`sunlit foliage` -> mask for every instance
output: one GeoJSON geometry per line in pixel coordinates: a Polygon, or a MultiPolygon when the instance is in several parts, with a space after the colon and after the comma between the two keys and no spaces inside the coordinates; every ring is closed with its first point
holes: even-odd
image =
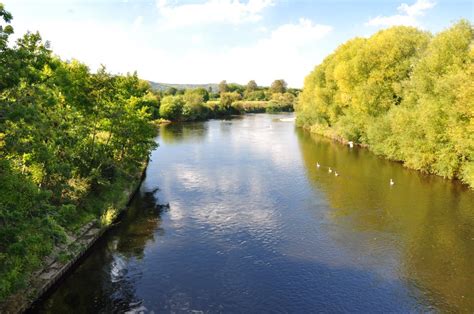
{"type": "Polygon", "coordinates": [[[66,62],[54,56],[48,45],[38,33],[28,33],[9,45],[9,38],[13,31],[9,23],[13,17],[0,6],[0,217],[0,300],[23,285],[27,274],[40,265],[42,259],[57,244],[64,242],[66,233],[73,232],[76,227],[85,221],[100,217],[105,207],[99,206],[98,200],[111,191],[118,195],[122,194],[127,181],[134,177],[154,146],[153,138],[155,131],[151,123],[152,115],[157,116],[159,98],[151,91],[148,83],[139,79],[136,74],[112,75],[103,68],[92,74],[85,65],[75,60],[66,62]]]}
{"type": "Polygon", "coordinates": [[[392,159],[402,161],[408,167],[450,178],[457,177],[474,187],[474,90],[473,86],[474,76],[473,25],[463,20],[435,36],[411,27],[394,27],[379,32],[367,39],[356,38],[342,45],[307,76],[296,109],[298,113],[297,121],[299,125],[310,128],[315,132],[345,141],[352,141],[366,145],[374,152],[392,159]]]}

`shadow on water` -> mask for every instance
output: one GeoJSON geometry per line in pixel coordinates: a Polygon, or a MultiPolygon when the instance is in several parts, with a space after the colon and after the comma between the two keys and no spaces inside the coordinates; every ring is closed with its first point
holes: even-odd
{"type": "Polygon", "coordinates": [[[165,231],[160,227],[162,210],[156,205],[157,201],[154,195],[156,191],[140,191],[132,201],[128,210],[124,213],[119,225],[111,230],[101,239],[96,244],[93,250],[80,266],[61,282],[60,288],[52,292],[52,297],[28,311],[33,313],[37,312],[44,313],[54,312],[59,313],[87,313],[110,312],[121,312],[133,309],[140,309],[141,301],[135,297],[135,281],[144,274],[137,273],[136,265],[144,257],[144,250],[147,244],[155,241],[155,237],[163,235],[165,231]]]}
{"type": "Polygon", "coordinates": [[[347,234],[338,237],[345,240],[340,243],[352,250],[366,250],[367,254],[379,245],[396,246],[400,251],[400,279],[404,280],[425,293],[429,303],[440,309],[450,311],[469,311],[474,309],[474,193],[461,184],[430,175],[426,175],[404,168],[401,164],[384,160],[361,148],[351,148],[299,129],[296,131],[307,175],[314,189],[323,192],[332,209],[329,214],[330,219],[346,227],[336,229],[347,234]],[[349,240],[353,231],[370,235],[387,234],[389,239],[384,243],[374,240],[371,246],[365,247],[349,240]],[[340,175],[336,178],[328,172],[328,167],[336,169],[340,175]],[[395,181],[395,185],[389,186],[390,177],[395,181]],[[315,167],[317,162],[321,164],[320,168],[315,167]]]}

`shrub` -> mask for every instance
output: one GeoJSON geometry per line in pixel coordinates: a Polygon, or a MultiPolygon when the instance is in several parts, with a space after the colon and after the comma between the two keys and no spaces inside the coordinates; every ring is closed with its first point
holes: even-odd
{"type": "Polygon", "coordinates": [[[182,96],[166,96],[162,99],[159,111],[160,115],[160,117],[169,120],[179,120],[181,117],[184,104],[184,101],[182,96]]]}

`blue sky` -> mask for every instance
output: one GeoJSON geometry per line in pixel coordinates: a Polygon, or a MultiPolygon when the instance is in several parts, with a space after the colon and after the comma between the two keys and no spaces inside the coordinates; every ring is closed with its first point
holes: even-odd
{"type": "Polygon", "coordinates": [[[14,16],[13,24],[16,34],[20,35],[28,30],[40,32],[45,40],[49,40],[55,53],[66,59],[75,58],[89,65],[93,71],[102,63],[113,73],[137,71],[140,77],[154,81],[172,83],[209,83],[224,80],[244,84],[253,78],[259,85],[268,85],[275,79],[285,79],[290,86],[301,87],[305,76],[340,44],[355,36],[369,36],[380,29],[395,25],[411,25],[433,32],[437,32],[448,27],[454,22],[462,18],[474,21],[474,0],[453,1],[445,0],[365,1],[347,0],[334,1],[286,0],[194,0],[190,1],[156,0],[0,0],[14,16]]]}

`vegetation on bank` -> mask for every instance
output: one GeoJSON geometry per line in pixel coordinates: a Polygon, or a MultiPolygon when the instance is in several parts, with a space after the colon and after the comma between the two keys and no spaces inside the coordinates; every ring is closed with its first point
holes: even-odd
{"type": "Polygon", "coordinates": [[[26,280],[31,273],[40,267],[43,259],[51,253],[54,247],[67,242],[67,237],[84,224],[93,220],[106,221],[123,202],[124,192],[136,176],[155,144],[153,139],[155,132],[151,120],[158,103],[147,82],[141,80],[135,75],[111,75],[103,68],[92,74],[84,64],[75,61],[65,62],[52,54],[47,42],[43,42],[38,33],[28,33],[9,46],[9,38],[14,30],[9,24],[13,16],[0,4],[0,219],[0,300],[27,284],[26,280]]]}
{"type": "Polygon", "coordinates": [[[245,86],[233,83],[228,85],[226,81],[219,83],[217,92],[213,92],[212,87],[207,90],[203,88],[185,89],[179,90],[174,87],[170,87],[165,91],[156,91],[155,94],[157,98],[159,109],[154,117],[156,119],[160,118],[171,121],[194,121],[220,117],[228,115],[247,113],[269,112],[292,111],[294,103],[300,90],[288,88],[285,80],[275,80],[270,87],[261,87],[257,85],[255,81],[252,80],[245,86]]]}
{"type": "Polygon", "coordinates": [[[373,152],[393,160],[401,161],[408,167],[448,178],[458,178],[474,188],[474,28],[468,21],[462,20],[446,30],[435,35],[410,27],[393,27],[379,32],[369,38],[355,38],[340,46],[306,77],[304,87],[296,107],[298,125],[309,128],[314,132],[343,141],[351,141],[368,146],[373,152]]]}

